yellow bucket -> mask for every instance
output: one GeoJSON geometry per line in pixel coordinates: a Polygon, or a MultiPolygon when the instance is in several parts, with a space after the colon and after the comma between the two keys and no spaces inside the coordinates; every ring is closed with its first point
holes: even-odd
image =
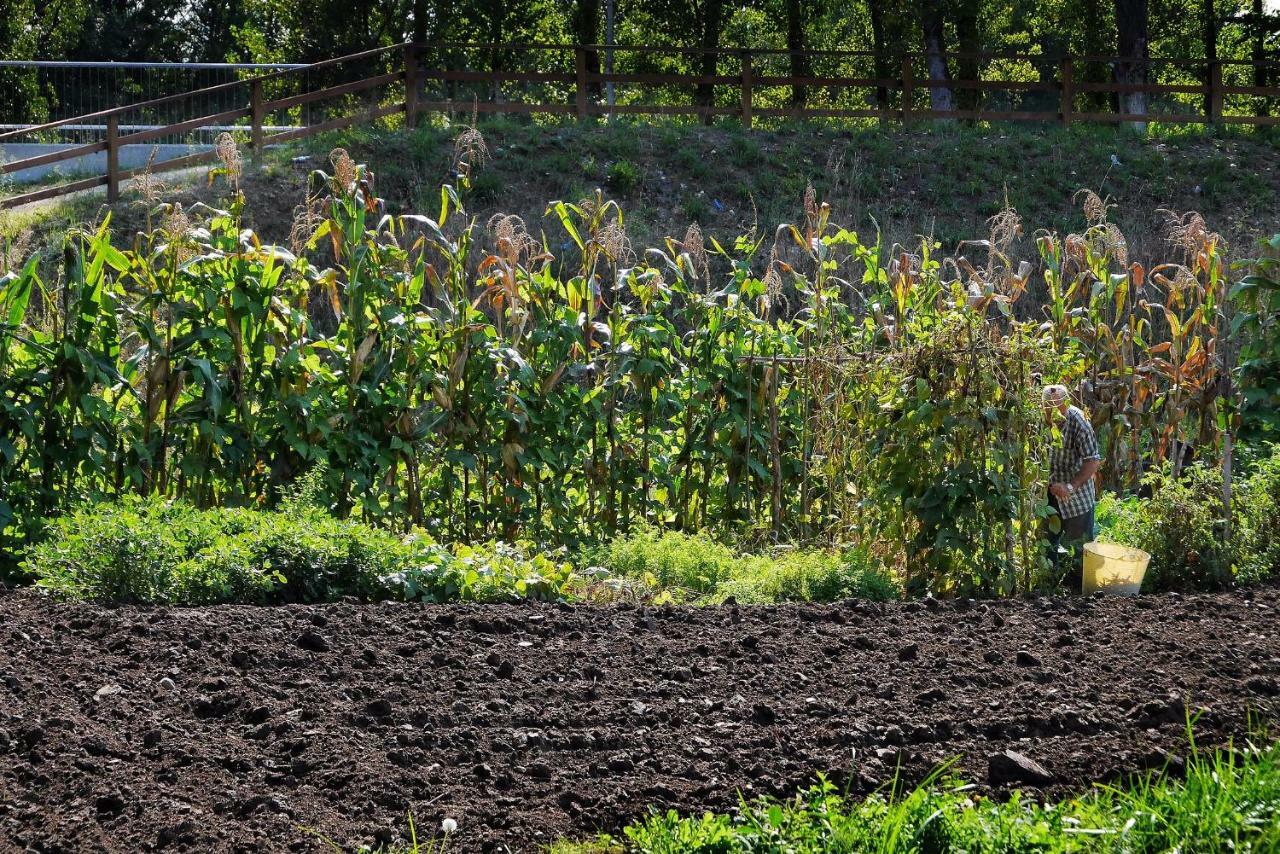
{"type": "Polygon", "coordinates": [[[1083,575],[1082,593],[1087,595],[1097,591],[1122,595],[1138,595],[1151,556],[1145,551],[1113,544],[1094,541],[1084,544],[1083,575]]]}

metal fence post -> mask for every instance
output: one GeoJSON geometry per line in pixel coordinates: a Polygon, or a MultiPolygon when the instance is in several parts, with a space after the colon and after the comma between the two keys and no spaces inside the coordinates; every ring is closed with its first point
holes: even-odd
{"type": "Polygon", "coordinates": [[[416,44],[410,43],[405,46],[404,56],[405,116],[405,124],[406,130],[413,130],[416,126],[418,107],[418,50],[416,44]]]}
{"type": "Polygon", "coordinates": [[[744,129],[751,130],[753,121],[752,116],[752,78],[753,74],[752,55],[750,51],[744,51],[742,55],[741,106],[741,118],[744,129]]]}
{"type": "Polygon", "coordinates": [[[106,120],[107,198],[108,203],[116,203],[119,198],[119,185],[120,181],[118,136],[119,124],[118,114],[112,113],[106,120]]]}
{"type": "Polygon", "coordinates": [[[1067,57],[1061,61],[1060,78],[1061,93],[1060,110],[1060,123],[1065,126],[1071,124],[1074,107],[1074,97],[1073,62],[1071,58],[1067,57]]]}

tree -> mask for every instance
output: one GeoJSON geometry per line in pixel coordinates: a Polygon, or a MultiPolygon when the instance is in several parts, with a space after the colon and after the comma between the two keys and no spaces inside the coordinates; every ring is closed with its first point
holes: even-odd
{"type": "MultiPolygon", "coordinates": [[[[45,3],[34,0],[0,0],[0,60],[33,60],[64,55],[68,47],[79,38],[90,10],[89,0],[49,0],[45,3]]],[[[0,71],[0,123],[38,123],[49,119],[64,95],[51,85],[42,87],[35,68],[3,67],[0,71]]]]}
{"type": "MultiPolygon", "coordinates": [[[[581,45],[592,45],[600,43],[599,29],[600,31],[601,4],[600,0],[575,0],[571,23],[571,30],[575,43],[581,45]]],[[[586,59],[588,71],[593,74],[599,74],[601,70],[601,59],[598,51],[587,52],[586,59]]],[[[590,88],[590,97],[598,103],[601,96],[601,85],[595,81],[590,88]]]]}
{"type": "MultiPolygon", "coordinates": [[[[787,46],[790,62],[790,72],[793,77],[803,77],[812,76],[812,69],[805,51],[806,45],[804,29],[804,17],[800,0],[786,0],[787,36],[787,46]]],[[[800,83],[792,86],[791,105],[799,109],[806,104],[806,87],[800,83]]]]}
{"type": "MultiPolygon", "coordinates": [[[[957,65],[961,80],[974,81],[979,79],[983,70],[983,64],[976,56],[982,53],[987,42],[984,38],[984,13],[988,11],[981,0],[954,0],[953,4],[959,54],[957,65]]],[[[957,95],[963,109],[977,109],[981,104],[983,93],[980,89],[963,89],[957,95]]]]}
{"type": "MultiPolygon", "coordinates": [[[[1270,30],[1263,0],[1253,0],[1252,7],[1253,32],[1252,59],[1254,63],[1254,76],[1253,85],[1259,87],[1268,85],[1268,79],[1266,61],[1267,57],[1266,40],[1270,30]]],[[[1265,104],[1265,100],[1260,98],[1260,103],[1265,104]]]]}
{"type": "MultiPolygon", "coordinates": [[[[1116,23],[1118,61],[1115,66],[1114,76],[1117,83],[1131,85],[1144,85],[1148,78],[1149,40],[1148,35],[1148,0],[1114,0],[1116,23]]],[[[1118,99],[1119,112],[1129,115],[1143,115],[1147,113],[1147,97],[1145,92],[1121,92],[1118,99]]],[[[1144,121],[1135,124],[1145,127],[1144,121]]]]}
{"type": "MultiPolygon", "coordinates": [[[[947,62],[945,43],[945,19],[941,0],[924,0],[920,4],[920,20],[929,81],[934,84],[950,82],[951,78],[947,62]]],[[[931,108],[936,111],[951,111],[955,108],[952,90],[949,85],[930,85],[930,98],[931,108]]]]}
{"type": "MultiPolygon", "coordinates": [[[[876,79],[887,79],[894,75],[894,71],[891,66],[887,56],[889,52],[883,6],[875,0],[869,0],[868,7],[872,38],[873,50],[875,54],[873,62],[876,79]]],[[[882,110],[886,108],[888,103],[888,95],[886,87],[881,86],[876,89],[876,100],[877,108],[882,110]]]]}
{"type": "Polygon", "coordinates": [[[71,46],[65,58],[75,60],[97,61],[106,60],[145,62],[182,62],[198,54],[200,47],[200,29],[196,6],[187,0],[101,0],[90,5],[91,9],[81,29],[79,39],[71,46]]]}
{"type": "MultiPolygon", "coordinates": [[[[721,32],[723,24],[723,0],[702,0],[698,3],[699,11],[698,21],[700,33],[699,46],[703,50],[699,58],[699,74],[705,77],[716,74],[718,54],[714,51],[719,48],[721,32]]],[[[712,106],[714,102],[714,93],[712,85],[708,83],[701,83],[696,87],[695,102],[701,106],[712,106]]],[[[713,117],[709,114],[703,117],[706,124],[710,124],[713,117]]]]}
{"type": "Polygon", "coordinates": [[[1202,0],[1203,30],[1204,36],[1204,53],[1205,59],[1212,63],[1217,61],[1218,57],[1217,43],[1218,39],[1218,21],[1215,0],[1202,0]]]}

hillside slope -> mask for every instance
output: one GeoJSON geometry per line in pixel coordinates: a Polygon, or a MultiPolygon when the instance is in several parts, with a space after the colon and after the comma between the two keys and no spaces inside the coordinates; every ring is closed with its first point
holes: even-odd
{"type": "MultiPolygon", "coordinates": [[[[1132,257],[1143,260],[1160,253],[1165,209],[1200,212],[1230,243],[1234,257],[1251,255],[1256,238],[1280,231],[1280,137],[1263,133],[1219,135],[1198,132],[1142,139],[1124,129],[1098,128],[934,126],[906,129],[896,125],[848,129],[802,126],[749,133],[729,127],[536,125],[504,119],[481,124],[490,158],[476,174],[469,211],[483,221],[496,212],[520,215],[536,235],[540,226],[554,242],[561,240],[558,223],[543,218],[548,200],[580,200],[598,187],[624,205],[631,242],[637,249],[683,233],[693,220],[722,242],[758,224],[763,231],[800,218],[803,194],[809,183],[834,209],[834,220],[868,234],[880,228],[888,242],[912,243],[918,234],[933,234],[950,253],[961,240],[985,237],[985,220],[1007,203],[1018,210],[1028,231],[1014,250],[1025,257],[1035,254],[1029,235],[1036,229],[1077,230],[1083,225],[1073,194],[1087,186],[1116,204],[1110,215],[1128,237],[1132,257]]],[[[296,147],[274,150],[248,168],[244,181],[259,232],[271,240],[286,238],[310,168],[327,167],[327,151],[341,146],[377,172],[377,189],[394,212],[438,210],[440,183],[451,179],[457,127],[431,126],[411,133],[365,129],[326,135],[296,147]]],[[[12,233],[34,222],[38,241],[51,243],[68,223],[101,217],[101,196],[83,198],[37,212],[16,212],[0,229],[12,233]]],[[[226,190],[189,179],[168,189],[163,198],[185,203],[216,201],[226,190]]],[[[128,191],[114,214],[117,228],[130,232],[146,220],[135,191],[128,191]]]]}

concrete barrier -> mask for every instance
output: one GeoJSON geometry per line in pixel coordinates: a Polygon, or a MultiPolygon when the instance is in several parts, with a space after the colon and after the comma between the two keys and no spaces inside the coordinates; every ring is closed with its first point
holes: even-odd
{"type": "MultiPolygon", "coordinates": [[[[31,183],[39,181],[54,173],[68,177],[102,175],[106,173],[107,166],[106,151],[26,169],[3,176],[6,181],[10,180],[16,183],[31,183]]],[[[119,147],[119,166],[123,170],[146,166],[154,148],[158,162],[212,150],[213,146],[208,144],[126,144],[119,147]]],[[[69,144],[0,143],[0,162],[8,163],[72,148],[79,145],[69,144]]]]}

